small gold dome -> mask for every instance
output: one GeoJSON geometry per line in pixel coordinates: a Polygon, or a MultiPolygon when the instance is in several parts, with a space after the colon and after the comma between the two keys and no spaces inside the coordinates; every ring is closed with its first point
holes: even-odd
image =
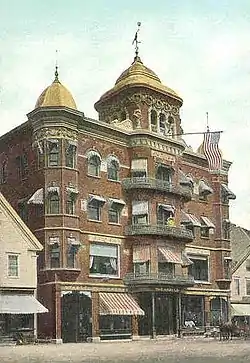
{"type": "Polygon", "coordinates": [[[162,84],[158,76],[150,69],[143,64],[140,57],[136,56],[131,66],[122,73],[117,80],[114,87],[101,96],[100,100],[96,104],[98,107],[99,102],[122,90],[122,89],[135,86],[145,86],[149,88],[170,96],[176,98],[182,102],[181,97],[173,90],[166,86],[162,84]]]}
{"type": "Polygon", "coordinates": [[[52,84],[45,89],[39,97],[36,103],[35,108],[53,106],[59,106],[68,107],[73,109],[77,109],[77,107],[72,95],[66,87],[61,84],[58,78],[58,73],[56,68],[55,77],[55,79],[52,84]]]}

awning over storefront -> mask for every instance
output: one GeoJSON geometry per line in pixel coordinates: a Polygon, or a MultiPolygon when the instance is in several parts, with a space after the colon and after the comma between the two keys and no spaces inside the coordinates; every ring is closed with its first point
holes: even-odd
{"type": "Polygon", "coordinates": [[[208,217],[202,216],[201,215],[201,219],[206,226],[206,227],[211,228],[215,228],[215,226],[208,217]]]}
{"type": "Polygon", "coordinates": [[[196,227],[201,227],[201,224],[198,218],[193,214],[187,213],[183,211],[181,211],[181,223],[186,224],[190,224],[196,227]]]}
{"type": "Polygon", "coordinates": [[[158,253],[160,254],[159,258],[160,256],[159,260],[164,260],[169,263],[182,264],[183,262],[181,258],[181,254],[179,252],[173,251],[165,247],[158,247],[158,253]]]}
{"type": "Polygon", "coordinates": [[[7,294],[0,294],[0,314],[25,314],[44,313],[48,312],[48,309],[43,306],[33,295],[24,294],[7,294]]]}
{"type": "Polygon", "coordinates": [[[30,198],[27,202],[27,204],[37,204],[42,205],[43,203],[43,188],[41,188],[35,191],[35,192],[30,198]]]}
{"type": "Polygon", "coordinates": [[[231,315],[234,316],[250,316],[250,304],[233,304],[232,302],[231,307],[231,315]]]}
{"type": "Polygon", "coordinates": [[[133,248],[133,263],[142,263],[146,262],[150,260],[150,247],[146,245],[137,245],[139,246],[134,245],[133,248]]]}
{"type": "Polygon", "coordinates": [[[100,315],[145,315],[144,311],[143,311],[135,300],[131,295],[124,293],[101,293],[99,294],[100,300],[100,315]]]}

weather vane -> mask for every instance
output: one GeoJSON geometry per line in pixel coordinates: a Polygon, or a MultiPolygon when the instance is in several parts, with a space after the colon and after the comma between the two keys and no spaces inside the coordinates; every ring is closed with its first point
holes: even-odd
{"type": "Polygon", "coordinates": [[[134,41],[133,39],[132,45],[136,44],[135,45],[135,56],[138,57],[139,52],[139,48],[138,44],[142,42],[138,41],[138,33],[140,29],[141,23],[142,22],[137,22],[138,29],[137,30],[135,34],[134,41]]]}

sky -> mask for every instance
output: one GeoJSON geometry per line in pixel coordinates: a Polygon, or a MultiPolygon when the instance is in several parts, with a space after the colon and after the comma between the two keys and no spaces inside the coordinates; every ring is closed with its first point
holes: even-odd
{"type": "MultiPolygon", "coordinates": [[[[156,72],[163,83],[176,91],[184,100],[181,112],[182,126],[185,132],[204,132],[206,128],[206,111],[208,114],[210,131],[222,130],[220,145],[224,158],[233,162],[229,174],[229,187],[237,196],[236,201],[230,201],[230,221],[250,230],[250,144],[249,140],[250,112],[250,0],[158,0],[154,2],[142,0],[94,0],[90,1],[78,0],[0,0],[0,136],[27,120],[26,114],[33,110],[37,99],[43,90],[53,81],[56,60],[59,67],[59,79],[71,91],[79,110],[84,112],[86,116],[98,119],[94,104],[104,92],[113,87],[117,77],[133,62],[134,50],[132,44],[138,21],[141,21],[140,38],[140,55],[144,64],[156,72]]],[[[202,141],[202,135],[191,135],[184,138],[195,151],[202,141]]]]}

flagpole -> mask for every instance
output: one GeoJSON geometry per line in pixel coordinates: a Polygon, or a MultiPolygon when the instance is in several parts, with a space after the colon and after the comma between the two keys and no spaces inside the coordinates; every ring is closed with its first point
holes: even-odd
{"type": "Polygon", "coordinates": [[[207,128],[207,132],[209,132],[209,128],[208,117],[208,112],[206,112],[206,120],[207,126],[206,126],[207,128]]]}

